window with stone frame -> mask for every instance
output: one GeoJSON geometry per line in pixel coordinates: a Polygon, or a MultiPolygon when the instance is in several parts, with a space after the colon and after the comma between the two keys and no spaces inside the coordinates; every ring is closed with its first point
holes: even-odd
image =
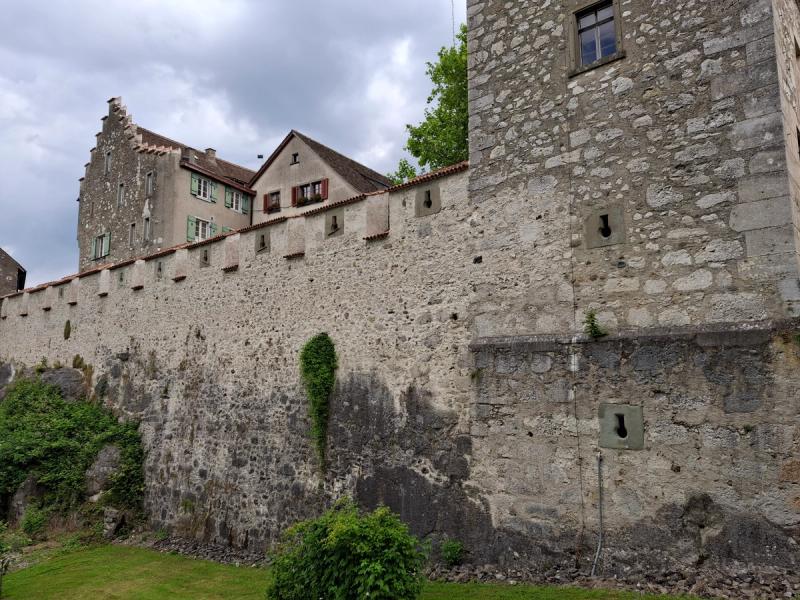
{"type": "Polygon", "coordinates": [[[122,182],[118,185],[117,200],[117,207],[121,206],[124,202],[125,198],[125,186],[122,182]]]}
{"type": "Polygon", "coordinates": [[[155,173],[151,171],[146,174],[146,178],[145,191],[147,196],[152,195],[154,190],[154,185],[155,173]]]}
{"type": "Polygon", "coordinates": [[[578,39],[578,66],[585,67],[614,55],[618,52],[617,41],[617,27],[615,9],[613,0],[609,0],[594,5],[575,14],[578,39]]]}
{"type": "Polygon", "coordinates": [[[112,155],[111,151],[107,151],[104,156],[104,174],[109,174],[111,170],[112,160],[112,155]]]}

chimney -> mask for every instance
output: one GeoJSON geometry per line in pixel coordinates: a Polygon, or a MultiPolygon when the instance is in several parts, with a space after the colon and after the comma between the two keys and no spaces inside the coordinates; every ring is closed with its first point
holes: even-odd
{"type": "Polygon", "coordinates": [[[195,159],[194,150],[189,147],[183,147],[181,151],[181,160],[185,161],[189,163],[194,163],[195,159]]]}
{"type": "Polygon", "coordinates": [[[211,148],[207,148],[205,151],[207,160],[212,163],[216,163],[216,153],[215,149],[211,148]]]}

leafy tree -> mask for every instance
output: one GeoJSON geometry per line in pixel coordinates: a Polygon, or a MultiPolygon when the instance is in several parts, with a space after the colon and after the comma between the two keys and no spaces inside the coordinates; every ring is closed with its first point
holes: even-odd
{"type": "MultiPolygon", "coordinates": [[[[462,24],[455,46],[440,48],[437,62],[428,62],[426,72],[434,85],[433,89],[427,101],[429,107],[425,111],[425,118],[418,126],[407,125],[409,136],[406,148],[417,161],[421,167],[433,170],[454,164],[468,159],[468,111],[467,28],[462,24]]],[[[389,177],[408,175],[409,171],[402,160],[397,171],[389,177]]]]}
{"type": "Polygon", "coordinates": [[[399,163],[398,168],[395,172],[387,174],[388,178],[396,185],[398,185],[417,177],[417,170],[406,158],[402,158],[399,163]]]}

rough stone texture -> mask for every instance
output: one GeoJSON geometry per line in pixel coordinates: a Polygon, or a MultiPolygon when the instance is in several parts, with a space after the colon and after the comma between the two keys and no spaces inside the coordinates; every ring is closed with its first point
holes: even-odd
{"type": "Polygon", "coordinates": [[[718,564],[743,563],[796,569],[800,563],[800,525],[798,451],[798,412],[800,345],[786,333],[745,329],[738,331],[667,331],[646,336],[621,336],[597,342],[540,337],[487,339],[473,344],[480,372],[471,424],[471,476],[491,504],[494,528],[525,532],[542,540],[567,540],[566,545],[544,543],[552,555],[581,548],[586,553],[596,541],[599,501],[596,454],[602,452],[607,557],[603,572],[625,573],[629,567],[679,570],[709,561],[718,564]],[[600,417],[607,404],[634,404],[643,410],[645,426],[644,449],[637,451],[598,450],[600,417]],[[553,401],[551,388],[565,384],[570,391],[568,401],[553,401]],[[530,368],[544,360],[553,367],[544,373],[530,368]]]}
{"type": "Polygon", "coordinates": [[[100,450],[94,462],[87,471],[85,477],[87,495],[92,496],[106,490],[111,476],[115,473],[119,466],[120,458],[120,452],[118,447],[113,445],[107,445],[100,450]]]}
{"type": "MultiPolygon", "coordinates": [[[[518,318],[511,333],[555,331],[557,322],[580,321],[586,309],[595,309],[606,325],[639,326],[643,322],[686,323],[747,319],[756,313],[779,318],[800,311],[797,303],[780,292],[784,280],[797,280],[800,160],[796,143],[797,104],[794,39],[800,32],[797,3],[791,0],[753,0],[671,3],[629,0],[619,6],[623,58],[573,76],[569,62],[573,11],[589,3],[576,0],[545,2],[468,0],[470,67],[471,200],[514,212],[514,224],[495,223],[497,236],[515,244],[522,258],[534,257],[514,293],[567,284],[569,304],[549,303],[536,308],[537,321],[523,322],[518,318]],[[598,215],[622,210],[625,233],[616,243],[597,244],[598,215]],[[617,283],[637,279],[666,281],[661,291],[617,283]],[[722,292],[731,297],[728,310],[719,311],[717,298],[722,292]],[[754,243],[754,236],[765,240],[779,234],[783,244],[754,243]],[[770,263],[769,269],[751,267],[753,261],[770,263]],[[794,239],[787,235],[794,211],[794,239]],[[529,230],[540,232],[537,236],[516,235],[529,230]],[[711,257],[710,248],[725,249],[711,257]]],[[[497,301],[497,309],[519,315],[525,308],[511,293],[497,301]]],[[[500,333],[504,324],[495,322],[494,333],[500,333]]]]}
{"type": "Polygon", "coordinates": [[[30,475],[19,487],[11,498],[9,504],[7,513],[8,519],[8,523],[12,526],[17,526],[23,519],[28,506],[34,501],[40,499],[44,493],[44,489],[38,485],[34,477],[30,475]]]}
{"type": "Polygon", "coordinates": [[[21,267],[18,263],[0,247],[0,296],[13,293],[23,288],[26,277],[25,269],[21,267]]]}
{"type": "Polygon", "coordinates": [[[90,395],[85,376],[83,372],[79,370],[71,368],[60,368],[58,369],[49,369],[41,373],[40,378],[44,383],[56,386],[64,399],[68,401],[74,401],[87,398],[90,395]]]}

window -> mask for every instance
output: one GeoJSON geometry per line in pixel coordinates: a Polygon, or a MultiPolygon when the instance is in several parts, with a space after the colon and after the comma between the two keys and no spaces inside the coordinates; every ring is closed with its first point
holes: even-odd
{"type": "Polygon", "coordinates": [[[265,205],[264,209],[266,213],[279,212],[280,210],[280,191],[276,191],[265,195],[265,205]]]}
{"type": "Polygon", "coordinates": [[[321,202],[328,198],[329,179],[322,180],[298,186],[292,188],[292,206],[303,206],[307,204],[321,202]]]}
{"type": "Polygon", "coordinates": [[[109,174],[111,169],[112,161],[112,155],[111,151],[107,151],[105,154],[104,159],[104,172],[105,174],[109,174]]]}
{"type": "Polygon", "coordinates": [[[613,1],[607,1],[593,6],[576,14],[579,52],[579,66],[587,66],[609,56],[616,54],[617,50],[617,36],[613,1]]]}
{"type": "Polygon", "coordinates": [[[143,225],[143,238],[145,242],[149,242],[151,237],[151,226],[150,217],[145,217],[143,225]]]}
{"type": "Polygon", "coordinates": [[[242,210],[242,193],[235,190],[231,192],[231,207],[234,211],[241,212],[242,210]]]}
{"type": "Polygon", "coordinates": [[[146,176],[145,188],[145,192],[147,196],[152,195],[154,190],[154,179],[155,175],[154,172],[148,172],[146,176]]]}
{"type": "Polygon", "coordinates": [[[207,179],[199,178],[198,183],[197,197],[204,199],[210,199],[210,183],[207,179]]]}
{"type": "Polygon", "coordinates": [[[299,153],[293,153],[292,155],[292,159],[290,164],[294,165],[299,164],[299,153]]]}
{"type": "Polygon", "coordinates": [[[117,207],[121,206],[124,201],[125,197],[125,188],[124,184],[120,183],[118,187],[117,200],[117,207]]]}
{"type": "Polygon", "coordinates": [[[319,196],[321,197],[322,193],[322,183],[323,182],[319,181],[311,184],[311,189],[312,187],[311,193],[312,197],[319,196]]]}
{"type": "Polygon", "coordinates": [[[131,223],[129,226],[129,247],[133,248],[135,244],[136,238],[135,227],[136,227],[135,223],[131,223]]]}
{"type": "Polygon", "coordinates": [[[337,232],[339,229],[338,221],[337,216],[336,217],[335,215],[331,217],[331,223],[330,228],[329,235],[337,232]]]}
{"type": "Polygon", "coordinates": [[[299,195],[301,199],[309,199],[312,195],[311,191],[312,187],[311,184],[308,184],[300,186],[300,190],[299,195]]]}
{"type": "Polygon", "coordinates": [[[108,256],[110,252],[110,232],[96,237],[92,241],[92,258],[96,260],[108,256]]]}
{"type": "Polygon", "coordinates": [[[208,239],[212,236],[212,232],[211,223],[207,221],[199,219],[195,219],[195,240],[200,241],[208,239]]]}

